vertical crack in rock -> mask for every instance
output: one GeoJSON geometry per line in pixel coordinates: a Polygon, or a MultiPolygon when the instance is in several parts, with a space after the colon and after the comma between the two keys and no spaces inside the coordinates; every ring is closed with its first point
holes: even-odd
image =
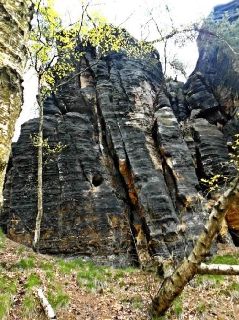
{"type": "MultiPolygon", "coordinates": [[[[137,242],[135,239],[135,235],[137,231],[135,228],[134,221],[135,212],[139,211],[137,200],[137,195],[134,191],[131,178],[129,179],[130,174],[127,170],[127,166],[122,167],[113,147],[111,135],[107,130],[106,125],[103,118],[99,104],[97,102],[97,107],[98,117],[100,120],[100,131],[102,131],[102,143],[104,152],[105,162],[106,166],[110,172],[112,183],[115,188],[115,193],[118,199],[120,199],[124,201],[126,207],[125,216],[126,221],[128,224],[132,238],[131,239],[132,242],[130,250],[132,257],[135,262],[139,261],[142,262],[140,258],[137,242]]],[[[143,223],[138,220],[138,224],[139,226],[143,223]]]]}
{"type": "Polygon", "coordinates": [[[187,146],[183,139],[179,125],[171,108],[165,107],[160,109],[155,113],[156,123],[156,142],[158,143],[159,151],[170,171],[173,176],[174,185],[176,189],[171,193],[175,193],[175,206],[180,209],[180,206],[187,208],[198,198],[198,194],[197,190],[198,186],[198,182],[193,161],[187,146]]]}
{"type": "Polygon", "coordinates": [[[161,103],[164,102],[164,98],[163,100],[160,99],[157,107],[159,108],[169,106],[167,107],[171,107],[176,117],[179,122],[183,121],[187,119],[190,113],[188,106],[185,102],[184,89],[184,83],[176,80],[171,80],[167,82],[166,83],[166,89],[165,87],[166,94],[169,100],[168,103],[161,103]]]}
{"type": "MultiPolygon", "coordinates": [[[[137,61],[128,61],[124,56],[119,59],[112,59],[111,64],[110,80],[113,85],[109,85],[109,81],[101,79],[97,84],[97,90],[99,97],[99,104],[108,130],[112,140],[112,146],[117,157],[121,173],[129,190],[129,195],[132,203],[137,206],[135,222],[136,237],[144,239],[139,241],[140,244],[144,243],[145,248],[144,252],[146,261],[148,259],[146,246],[148,246],[148,252],[152,251],[157,255],[169,256],[168,247],[171,251],[175,250],[175,244],[177,237],[176,225],[178,220],[164,182],[163,174],[155,168],[149,152],[150,145],[147,141],[152,124],[153,104],[152,94],[157,95],[153,91],[152,86],[146,81],[145,76],[140,63],[137,65],[137,61]],[[132,65],[136,65],[139,69],[137,73],[133,72],[132,65]],[[144,222],[142,226],[138,226],[138,221],[144,222]],[[121,76],[119,80],[118,76],[119,72],[121,76]],[[129,109],[129,99],[131,104],[129,109]],[[107,107],[111,103],[111,108],[107,107]],[[127,82],[127,86],[123,85],[127,82]]],[[[160,76],[160,70],[158,70],[158,76],[160,76]]],[[[159,86],[155,82],[155,88],[159,86]]]]}
{"type": "Polygon", "coordinates": [[[99,141],[103,158],[103,161],[106,167],[109,171],[110,176],[112,185],[115,191],[115,194],[118,199],[124,202],[125,206],[125,221],[128,225],[130,231],[131,239],[131,245],[129,248],[129,252],[131,256],[134,263],[137,263],[139,257],[137,248],[137,244],[135,241],[135,231],[134,226],[132,222],[135,210],[137,212],[136,205],[132,199],[130,191],[129,193],[128,185],[125,180],[120,169],[119,161],[116,154],[115,154],[110,134],[107,130],[105,122],[100,108],[98,96],[96,98],[96,106],[95,110],[97,113],[97,122],[100,140],[99,141]]]}
{"type": "MultiPolygon", "coordinates": [[[[139,251],[137,246],[137,242],[135,242],[135,234],[136,230],[132,222],[134,218],[134,212],[138,211],[136,203],[132,197],[132,193],[129,189],[128,181],[124,176],[121,169],[121,165],[119,164],[119,160],[114,150],[110,133],[107,129],[105,122],[99,102],[98,93],[95,108],[97,115],[97,122],[100,140],[99,141],[101,147],[101,151],[104,158],[104,162],[106,166],[109,170],[112,181],[113,186],[115,186],[115,193],[118,198],[124,201],[126,207],[125,218],[128,223],[130,231],[132,238],[132,244],[130,250],[133,260],[138,260],[139,255],[139,251]]],[[[110,65],[106,62],[107,69],[109,74],[111,69],[110,65]]],[[[100,64],[100,73],[102,70],[106,70],[104,65],[100,64]]],[[[110,90],[109,95],[109,99],[112,103],[112,94],[110,90]]],[[[97,72],[97,78],[100,78],[97,72]]],[[[108,74],[103,73],[104,76],[108,74]]],[[[139,221],[138,225],[141,225],[139,221]]],[[[139,229],[138,227],[138,232],[140,232],[139,229]]],[[[110,85],[109,89],[111,89],[110,85]]]]}
{"type": "MultiPolygon", "coordinates": [[[[111,53],[97,60],[93,49],[88,46],[86,56],[79,61],[75,61],[77,68],[76,72],[83,71],[78,77],[66,77],[65,84],[50,98],[46,99],[44,111],[44,135],[52,147],[59,142],[66,147],[53,159],[44,165],[44,217],[42,225],[40,247],[43,252],[78,254],[88,256],[102,263],[126,265],[132,262],[132,257],[137,257],[140,264],[146,267],[152,258],[182,258],[191,249],[195,237],[199,234],[205,217],[204,200],[199,192],[200,188],[199,180],[219,171],[230,175],[234,173],[233,168],[221,166],[223,162],[228,160],[228,152],[225,138],[232,142],[233,133],[238,131],[238,121],[235,117],[236,97],[229,99],[229,92],[234,93],[228,72],[226,76],[227,88],[220,91],[221,86],[220,77],[222,71],[233,65],[230,61],[219,72],[213,73],[212,67],[205,64],[205,60],[220,63],[223,55],[216,49],[206,46],[201,52],[196,69],[184,86],[175,80],[165,84],[159,60],[152,58],[143,60],[128,57],[123,53],[111,53]]],[[[4,195],[6,199],[1,217],[1,223],[5,231],[12,239],[31,245],[36,214],[36,150],[32,145],[30,134],[37,132],[37,118],[23,124],[20,138],[13,148],[12,164],[7,177],[4,195]]],[[[239,204],[235,201],[227,214],[229,224],[237,225],[234,219],[239,204]]]]}
{"type": "MultiPolygon", "coordinates": [[[[93,55],[89,54],[82,61],[79,69],[85,71],[78,77],[74,77],[63,86],[53,97],[46,100],[44,110],[44,135],[52,147],[59,142],[65,147],[60,154],[46,164],[44,168],[44,218],[42,224],[40,247],[43,252],[58,253],[72,253],[90,256],[98,261],[126,264],[131,262],[133,256],[137,255],[142,266],[146,266],[153,257],[181,257],[185,255],[186,247],[198,233],[200,214],[196,215],[194,210],[197,196],[196,186],[197,182],[190,155],[182,157],[183,153],[189,153],[185,143],[181,137],[178,125],[172,111],[169,107],[159,109],[155,104],[162,86],[163,78],[159,61],[144,61],[127,57],[123,54],[112,54],[96,62],[93,55]],[[152,129],[155,118],[157,122],[157,140],[161,145],[155,145],[156,141],[152,136],[152,129]],[[173,155],[161,157],[165,163],[164,170],[157,148],[173,155]],[[172,186],[169,186],[169,179],[164,179],[167,174],[172,180],[172,186]],[[170,133],[165,122],[169,122],[170,133]],[[187,167],[188,177],[183,171],[187,167]],[[178,140],[174,142],[176,134],[178,140]]],[[[11,177],[19,173],[23,184],[27,182],[26,166],[21,166],[22,159],[19,155],[23,149],[26,157],[35,157],[35,151],[27,135],[36,131],[37,120],[32,120],[23,126],[20,140],[13,152],[13,166],[6,184],[6,191],[7,198],[5,206],[4,221],[8,235],[13,239],[30,245],[36,213],[36,192],[33,188],[30,202],[22,196],[21,190],[14,189],[11,177]],[[7,194],[13,189],[11,197],[7,194]],[[17,215],[17,224],[13,221],[17,215]]],[[[34,169],[31,175],[31,180],[36,181],[36,164],[34,159],[34,169]]]]}
{"type": "MultiPolygon", "coordinates": [[[[195,166],[187,145],[184,140],[178,123],[171,108],[167,107],[159,108],[155,113],[155,124],[153,134],[154,140],[158,151],[161,158],[165,181],[174,203],[175,209],[178,215],[180,223],[177,227],[178,232],[184,237],[186,244],[191,238],[192,242],[200,232],[203,226],[203,222],[205,218],[202,207],[202,196],[198,193],[199,185],[195,170],[195,166]]],[[[185,252],[191,248],[189,244],[185,246],[185,252]]]]}
{"type": "MultiPolygon", "coordinates": [[[[234,166],[229,161],[228,149],[227,147],[226,140],[222,132],[218,129],[216,125],[209,124],[206,119],[195,119],[192,127],[195,144],[197,160],[197,172],[199,180],[202,178],[208,179],[218,174],[227,179],[236,175],[236,171],[234,166]]],[[[238,195],[231,202],[226,214],[226,218],[227,224],[224,223],[220,233],[223,239],[227,240],[227,228],[232,232],[232,237],[237,245],[238,242],[237,233],[239,229],[239,221],[237,217],[238,203],[238,195]]],[[[210,201],[208,202],[208,206],[212,205],[218,196],[218,192],[216,191],[210,193],[210,201]]]]}
{"type": "Polygon", "coordinates": [[[229,164],[229,158],[227,146],[226,141],[224,137],[222,132],[218,129],[216,125],[211,125],[206,119],[198,118],[200,119],[195,119],[192,125],[193,135],[197,150],[198,154],[198,160],[200,164],[201,170],[198,170],[205,176],[199,176],[198,179],[204,178],[208,178],[216,174],[221,174],[227,176],[233,174],[234,169],[229,164]]]}
{"type": "MultiPolygon", "coordinates": [[[[216,174],[235,176],[235,169],[228,164],[228,156],[227,143],[232,144],[233,136],[239,132],[239,123],[236,115],[238,108],[238,91],[239,85],[238,78],[238,61],[231,50],[221,41],[212,36],[202,33],[198,37],[199,58],[195,68],[184,87],[185,97],[191,110],[191,123],[195,144],[197,156],[198,169],[197,171],[199,178],[208,178],[216,174]]],[[[238,18],[239,1],[232,1],[229,3],[215,7],[211,15],[215,21],[220,21],[225,14],[230,22],[238,18]]],[[[236,210],[238,203],[237,197],[232,202],[232,206],[227,215],[226,214],[229,228],[233,233],[237,234],[237,244],[239,237],[239,225],[236,210]]],[[[215,200],[219,194],[213,193],[209,195],[215,200]]],[[[239,48],[233,47],[237,50],[239,48]]]]}

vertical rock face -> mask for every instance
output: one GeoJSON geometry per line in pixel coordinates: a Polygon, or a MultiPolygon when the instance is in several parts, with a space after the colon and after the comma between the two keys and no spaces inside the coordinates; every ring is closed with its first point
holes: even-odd
{"type": "MultiPolygon", "coordinates": [[[[161,89],[164,82],[159,61],[155,59],[145,60],[128,58],[123,54],[111,54],[99,61],[95,61],[94,54],[89,54],[81,62],[80,69],[85,70],[88,65],[88,70],[70,80],[53,96],[45,102],[44,136],[52,148],[60,142],[63,147],[59,153],[45,155],[44,164],[44,215],[41,232],[40,246],[42,251],[54,253],[76,253],[107,259],[127,264],[136,253],[141,263],[146,263],[151,256],[176,257],[183,256],[200,230],[204,216],[201,209],[197,178],[192,157],[187,145],[184,141],[182,131],[166,97],[161,89]]],[[[36,213],[36,150],[33,146],[30,136],[37,132],[37,118],[24,123],[19,141],[13,147],[12,164],[8,174],[4,196],[6,200],[1,220],[5,230],[12,239],[31,245],[36,213]]]]}
{"type": "MultiPolygon", "coordinates": [[[[202,117],[206,118],[211,122],[216,124],[217,122],[224,125],[229,119],[233,118],[239,105],[238,97],[239,81],[239,62],[238,55],[233,53],[233,51],[227,46],[223,40],[218,40],[215,36],[202,32],[198,38],[199,58],[195,69],[189,78],[184,88],[186,95],[186,99],[191,110],[194,109],[200,109],[202,117]]],[[[212,16],[218,22],[226,13],[228,15],[228,19],[233,20],[238,19],[239,1],[235,0],[227,4],[215,7],[212,16]]],[[[237,52],[239,48],[234,48],[237,52]]]]}
{"type": "MultiPolygon", "coordinates": [[[[144,265],[153,257],[171,257],[182,258],[191,247],[195,238],[199,234],[206,216],[202,205],[205,201],[201,193],[200,179],[219,173],[230,175],[235,173],[234,169],[224,165],[229,159],[227,145],[238,125],[235,116],[235,99],[227,100],[227,91],[233,92],[229,73],[225,75],[228,80],[219,81],[219,74],[208,71],[219,55],[203,42],[204,48],[199,47],[201,54],[196,68],[185,85],[176,81],[165,84],[160,63],[155,57],[145,60],[129,58],[123,53],[112,53],[98,60],[92,48],[77,66],[77,71],[65,80],[57,92],[46,100],[44,114],[44,135],[53,152],[46,148],[44,158],[44,215],[41,231],[40,249],[45,252],[56,253],[72,253],[90,256],[98,260],[126,264],[136,257],[144,265]],[[57,152],[56,146],[62,146],[57,152]],[[220,97],[215,92],[221,93],[220,97]]],[[[34,230],[37,207],[36,178],[37,164],[36,155],[38,150],[33,146],[31,136],[38,130],[38,119],[33,119],[23,125],[19,141],[13,145],[13,153],[5,186],[4,198],[6,199],[1,217],[1,224],[8,236],[17,241],[31,245],[34,230]]],[[[236,212],[233,205],[231,212],[236,212]]]]}
{"type": "Polygon", "coordinates": [[[3,0],[0,4],[0,28],[1,32],[0,43],[0,106],[1,110],[0,115],[0,207],[2,202],[2,191],[5,173],[11,148],[11,142],[14,131],[16,119],[18,118],[23,100],[22,97],[22,88],[21,84],[27,56],[26,47],[25,48],[26,37],[29,30],[29,25],[31,14],[29,10],[31,1],[11,0],[3,0]]]}
{"type": "MultiPolygon", "coordinates": [[[[236,175],[235,169],[228,162],[228,145],[230,147],[234,139],[235,134],[239,133],[238,109],[239,105],[238,95],[239,89],[239,62],[238,55],[234,53],[223,41],[219,41],[215,37],[202,33],[198,38],[199,58],[195,69],[184,86],[184,90],[187,106],[191,113],[193,131],[198,161],[198,174],[202,177],[208,177],[217,174],[221,174],[232,177],[236,175]]],[[[237,194],[226,215],[226,219],[228,223],[229,229],[237,245],[239,244],[239,220],[238,209],[239,198],[237,194]]],[[[216,6],[212,14],[213,18],[219,21],[226,13],[230,22],[238,19],[239,1],[237,0],[224,5],[216,6]]],[[[238,52],[239,48],[233,48],[238,52]]]]}

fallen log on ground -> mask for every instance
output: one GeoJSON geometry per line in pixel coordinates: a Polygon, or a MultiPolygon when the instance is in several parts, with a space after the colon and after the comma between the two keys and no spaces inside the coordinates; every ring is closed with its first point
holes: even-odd
{"type": "Polygon", "coordinates": [[[220,275],[239,275],[239,265],[233,265],[215,264],[209,264],[201,263],[198,269],[197,273],[200,274],[220,275]]]}
{"type": "Polygon", "coordinates": [[[41,305],[42,306],[47,317],[47,319],[51,320],[55,319],[56,320],[56,315],[51,305],[44,294],[43,290],[42,288],[38,288],[36,292],[38,298],[39,298],[41,305]]]}

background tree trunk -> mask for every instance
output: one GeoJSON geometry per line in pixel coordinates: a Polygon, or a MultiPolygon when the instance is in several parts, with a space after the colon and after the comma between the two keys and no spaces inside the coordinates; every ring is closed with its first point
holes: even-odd
{"type": "Polygon", "coordinates": [[[209,251],[214,238],[220,230],[221,224],[226,212],[227,207],[235,195],[239,193],[239,176],[233,182],[231,186],[219,199],[213,208],[209,217],[209,219],[203,231],[199,237],[189,257],[184,259],[184,260],[174,272],[172,275],[164,280],[157,294],[153,300],[153,312],[157,315],[163,315],[171,305],[174,300],[182,291],[185,286],[194,276],[197,272],[201,262],[209,251]]]}
{"type": "MultiPolygon", "coordinates": [[[[40,238],[40,231],[43,214],[43,119],[43,103],[40,92],[39,93],[37,97],[39,109],[39,130],[37,139],[38,141],[38,157],[37,178],[37,212],[35,230],[34,234],[33,247],[36,250],[38,250],[38,246],[40,238]]],[[[39,91],[40,89],[40,83],[39,85],[39,91]]]]}
{"type": "Polygon", "coordinates": [[[0,4],[1,33],[0,42],[0,116],[0,208],[3,200],[2,193],[6,169],[11,149],[11,143],[15,127],[15,123],[20,113],[23,100],[23,89],[21,85],[25,66],[27,58],[26,42],[31,18],[32,17],[31,2],[27,0],[23,1],[19,0],[2,0],[0,4]]]}

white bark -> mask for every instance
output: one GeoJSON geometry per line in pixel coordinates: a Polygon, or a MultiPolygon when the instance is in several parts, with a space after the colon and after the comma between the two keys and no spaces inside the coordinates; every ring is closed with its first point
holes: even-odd
{"type": "Polygon", "coordinates": [[[56,315],[52,307],[45,296],[42,288],[38,288],[36,294],[37,292],[37,297],[38,297],[42,306],[47,317],[47,319],[51,320],[53,319],[57,319],[56,316],[56,315]]]}
{"type": "Polygon", "coordinates": [[[197,273],[202,274],[222,275],[239,275],[239,265],[232,265],[214,264],[210,264],[208,265],[202,262],[198,269],[197,273]]]}
{"type": "Polygon", "coordinates": [[[172,275],[165,279],[161,285],[157,294],[152,301],[153,312],[158,316],[163,315],[171,305],[176,297],[181,293],[185,286],[197,273],[201,263],[209,251],[213,240],[220,230],[222,222],[225,216],[226,210],[229,204],[235,196],[239,194],[239,176],[237,176],[228,189],[218,200],[212,209],[211,213],[208,220],[193,249],[189,256],[182,261],[182,262],[172,275]]]}
{"type": "Polygon", "coordinates": [[[40,237],[41,224],[43,215],[43,103],[41,98],[39,94],[38,96],[39,114],[39,123],[38,144],[38,161],[37,174],[38,178],[37,191],[37,199],[38,203],[37,208],[37,213],[35,229],[34,236],[33,244],[33,248],[38,251],[38,248],[40,237]]]}

